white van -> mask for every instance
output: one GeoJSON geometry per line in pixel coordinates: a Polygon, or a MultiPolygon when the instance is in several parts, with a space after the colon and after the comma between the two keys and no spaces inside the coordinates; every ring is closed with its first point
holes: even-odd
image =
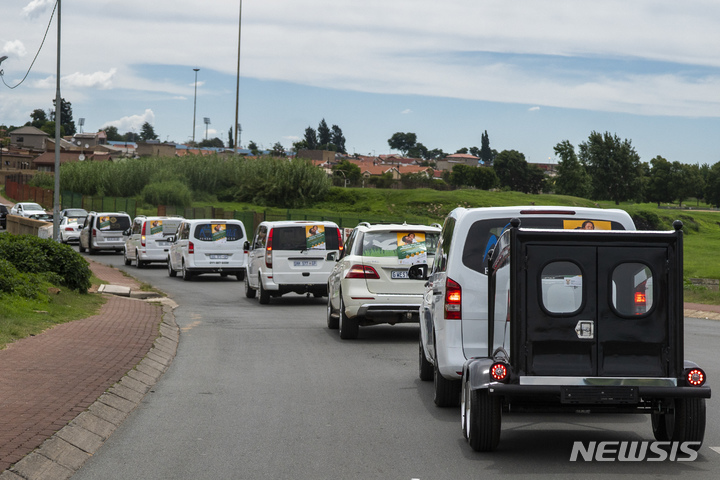
{"type": "Polygon", "coordinates": [[[127,237],[124,248],[124,265],[130,265],[134,260],[137,268],[141,268],[151,262],[166,262],[169,253],[170,243],[167,238],[176,234],[179,225],[184,218],[177,216],[138,216],[133,221],[133,226],[124,233],[127,237]]]}
{"type": "Polygon", "coordinates": [[[247,239],[244,226],[241,221],[232,219],[185,219],[180,222],[175,237],[167,237],[171,243],[167,257],[168,275],[174,278],[180,271],[184,280],[189,281],[196,275],[208,273],[216,273],[222,276],[235,275],[240,282],[244,279],[247,262],[247,253],[244,247],[247,239]]]}
{"type": "MultiPolygon", "coordinates": [[[[434,402],[438,407],[459,406],[462,370],[467,359],[487,354],[487,298],[487,259],[497,240],[513,218],[520,219],[522,228],[620,230],[636,230],[631,217],[624,210],[577,207],[517,206],[467,209],[458,208],[450,212],[444,223],[434,262],[429,272],[416,278],[428,278],[420,312],[419,377],[423,380],[435,380],[434,402]]],[[[416,274],[419,267],[412,267],[410,274],[416,274]]]]}
{"type": "Polygon", "coordinates": [[[100,250],[113,250],[120,253],[124,248],[125,236],[125,232],[130,226],[131,222],[131,218],[126,212],[93,212],[88,213],[80,233],[79,244],[79,250],[82,254],[87,249],[90,254],[100,250]]]}
{"type": "Polygon", "coordinates": [[[271,296],[280,296],[286,293],[312,293],[315,297],[327,296],[328,278],[343,247],[342,232],[334,222],[322,221],[266,221],[258,225],[252,242],[248,244],[248,267],[245,282],[245,293],[247,298],[254,298],[259,290],[259,300],[261,304],[268,304],[271,296]]]}

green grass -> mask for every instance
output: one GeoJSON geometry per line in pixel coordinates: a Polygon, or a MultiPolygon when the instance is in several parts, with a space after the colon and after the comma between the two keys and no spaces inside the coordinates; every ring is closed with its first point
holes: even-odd
{"type": "Polygon", "coordinates": [[[92,294],[81,294],[62,288],[60,293],[55,295],[48,295],[43,299],[28,299],[17,296],[4,294],[0,295],[0,303],[2,307],[0,311],[0,349],[5,348],[6,345],[24,337],[36,335],[55,325],[89,317],[97,313],[105,300],[102,295],[92,294]]]}

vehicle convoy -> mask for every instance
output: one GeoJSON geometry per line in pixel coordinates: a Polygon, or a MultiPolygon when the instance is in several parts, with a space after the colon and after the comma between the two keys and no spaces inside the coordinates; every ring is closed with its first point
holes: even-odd
{"type": "Polygon", "coordinates": [[[247,274],[245,278],[245,293],[247,298],[254,298],[259,292],[259,303],[268,304],[272,296],[281,296],[290,292],[312,294],[317,297],[327,296],[328,277],[335,263],[335,259],[343,248],[341,231],[335,222],[321,221],[264,221],[259,224],[252,240],[245,247],[249,250],[247,274]]]}
{"type": "Polygon", "coordinates": [[[663,232],[632,231],[628,232],[524,229],[519,219],[512,219],[510,228],[503,233],[488,259],[488,303],[490,321],[486,323],[487,347],[468,360],[462,370],[461,412],[462,431],[474,451],[492,451],[500,444],[502,411],[570,411],[650,414],[653,434],[657,441],[690,442],[687,447],[698,450],[703,442],[706,419],[705,399],[712,394],[705,373],[698,365],[684,358],[682,222],[674,222],[675,231],[663,232]]]}
{"type": "Polygon", "coordinates": [[[169,254],[170,244],[168,238],[175,235],[183,218],[178,216],[149,216],[139,215],[133,221],[132,227],[124,232],[126,239],[124,247],[124,265],[130,265],[134,261],[137,268],[141,268],[152,262],[166,262],[169,254]]]}
{"type": "Polygon", "coordinates": [[[434,380],[434,403],[440,407],[458,406],[460,401],[462,369],[467,359],[487,353],[487,256],[512,218],[520,218],[525,228],[622,230],[636,230],[631,218],[624,210],[574,207],[516,206],[517,207],[457,208],[450,212],[444,223],[434,262],[428,273],[425,266],[420,278],[427,279],[420,315],[419,375],[422,380],[434,380]]]}
{"type": "Polygon", "coordinates": [[[331,329],[339,329],[340,339],[355,339],[358,334],[359,326],[419,322],[419,309],[424,291],[423,282],[408,278],[408,268],[415,263],[432,264],[441,229],[440,225],[373,224],[362,222],[352,231],[347,240],[343,251],[328,278],[327,326],[331,329]]]}
{"type": "Polygon", "coordinates": [[[189,281],[196,275],[212,273],[223,276],[234,275],[241,282],[245,277],[247,262],[247,253],[244,247],[247,238],[244,225],[241,221],[232,219],[184,219],[178,224],[176,235],[166,237],[166,241],[171,244],[165,258],[169,277],[175,277],[179,271],[184,281],[189,281]]]}

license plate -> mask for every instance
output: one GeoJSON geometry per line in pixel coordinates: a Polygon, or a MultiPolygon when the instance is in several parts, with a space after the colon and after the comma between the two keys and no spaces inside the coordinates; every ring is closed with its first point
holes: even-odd
{"type": "Polygon", "coordinates": [[[163,241],[160,241],[156,242],[157,247],[158,246],[162,246],[163,247],[168,245],[168,243],[163,241]]]}
{"type": "Polygon", "coordinates": [[[106,241],[119,241],[122,239],[119,237],[108,237],[107,236],[106,241]]]}
{"type": "Polygon", "coordinates": [[[215,260],[223,260],[228,258],[228,255],[216,254],[213,254],[209,255],[209,258],[215,260]]]}
{"type": "Polygon", "coordinates": [[[400,271],[392,271],[391,274],[391,279],[408,279],[409,277],[408,272],[407,270],[404,270],[400,271]]]}
{"type": "Polygon", "coordinates": [[[297,260],[293,261],[293,266],[296,267],[313,267],[317,266],[317,261],[315,260],[297,260]]]}

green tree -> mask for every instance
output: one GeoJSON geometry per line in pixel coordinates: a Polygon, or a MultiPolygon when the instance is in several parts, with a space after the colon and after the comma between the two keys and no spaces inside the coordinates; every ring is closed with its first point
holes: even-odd
{"type": "Polygon", "coordinates": [[[259,153],[259,149],[257,145],[254,141],[250,141],[248,145],[248,148],[253,156],[257,156],[259,153]]]}
{"type": "Polygon", "coordinates": [[[489,139],[486,129],[481,137],[481,146],[480,151],[478,156],[485,166],[492,166],[495,156],[498,153],[491,149],[490,148],[489,143],[489,139]]]}
{"type": "Polygon", "coordinates": [[[415,146],[417,142],[417,137],[415,133],[409,133],[396,132],[388,141],[390,148],[400,151],[403,156],[406,156],[407,152],[415,146]]]}
{"type": "Polygon", "coordinates": [[[408,149],[407,155],[411,158],[423,158],[423,159],[427,158],[428,153],[428,149],[421,143],[416,143],[409,151],[408,149]]]}
{"type": "Polygon", "coordinates": [[[345,184],[346,179],[350,185],[356,185],[360,182],[362,175],[360,167],[353,163],[347,160],[343,160],[332,167],[334,183],[344,186],[345,184]]]}
{"type": "Polygon", "coordinates": [[[464,147],[459,149],[454,153],[459,154],[468,154],[469,152],[468,148],[466,147],[464,147]]]}
{"type": "Polygon", "coordinates": [[[707,173],[707,178],[704,193],[704,197],[706,202],[716,207],[720,207],[720,162],[719,162],[710,167],[707,173]]]}
{"type": "Polygon", "coordinates": [[[274,157],[286,157],[286,155],[285,150],[283,146],[280,142],[276,142],[273,146],[272,151],[271,149],[270,155],[274,157]]]}
{"type": "Polygon", "coordinates": [[[331,142],[335,147],[335,151],[342,153],[347,153],[345,144],[346,140],[341,129],[338,125],[333,125],[332,128],[331,142]]]}
{"type": "Polygon", "coordinates": [[[528,165],[523,154],[515,150],[504,150],[495,157],[493,167],[498,178],[501,187],[507,187],[514,191],[529,192],[528,175],[528,165]]]}
{"type": "Polygon", "coordinates": [[[216,137],[215,138],[202,140],[198,145],[199,147],[204,148],[210,147],[213,148],[221,148],[225,147],[223,142],[220,138],[216,137]]]}
{"type": "MultiPolygon", "coordinates": [[[[41,130],[49,135],[54,138],[56,133],[55,131],[56,125],[54,120],[52,120],[44,123],[40,129],[41,130]]],[[[60,133],[61,136],[65,136],[66,134],[64,127],[61,124],[60,133]]]]}
{"type": "Polygon", "coordinates": [[[704,182],[698,165],[688,165],[677,161],[672,163],[671,167],[674,198],[678,200],[679,206],[682,206],[683,201],[695,195],[698,190],[700,190],[704,182]]]}
{"type": "Polygon", "coordinates": [[[44,110],[40,109],[35,109],[30,115],[32,119],[31,125],[39,129],[41,129],[44,124],[49,120],[44,110]]]}
{"type": "Polygon", "coordinates": [[[320,123],[317,130],[317,136],[320,149],[327,149],[332,140],[331,132],[324,118],[323,118],[320,123]]]}
{"type": "Polygon", "coordinates": [[[308,126],[305,131],[304,140],[308,150],[315,150],[319,148],[318,140],[317,135],[315,130],[308,126]]]}
{"type": "Polygon", "coordinates": [[[587,141],[579,145],[579,158],[585,166],[592,180],[591,193],[591,198],[598,200],[611,200],[618,204],[622,201],[638,199],[642,198],[642,189],[643,181],[641,164],[639,156],[628,139],[621,141],[618,137],[607,132],[603,134],[593,131],[587,141]]]}
{"type": "Polygon", "coordinates": [[[154,131],[154,128],[148,123],[150,122],[146,122],[142,124],[141,130],[140,137],[143,141],[154,140],[158,138],[154,131]]]}
{"type": "Polygon", "coordinates": [[[583,198],[587,198],[590,192],[590,179],[582,163],[578,159],[574,147],[568,140],[564,140],[554,147],[555,152],[561,159],[557,167],[557,174],[555,178],[555,193],[562,195],[569,195],[583,198]]]}
{"type": "Polygon", "coordinates": [[[648,201],[656,203],[659,207],[661,203],[668,203],[673,201],[674,197],[672,185],[672,175],[671,164],[664,158],[659,155],[650,161],[650,174],[646,186],[645,197],[648,201]]]}
{"type": "MultiPolygon", "coordinates": [[[[75,123],[73,119],[72,107],[70,102],[68,102],[63,98],[61,98],[61,107],[60,111],[61,119],[61,126],[65,133],[62,135],[68,135],[70,136],[75,135],[76,131],[75,123]]],[[[55,120],[55,110],[51,110],[50,115],[50,120],[55,120]]],[[[56,99],[53,99],[53,107],[56,107],[56,99]]]]}
{"type": "Polygon", "coordinates": [[[140,135],[139,135],[134,132],[126,132],[123,136],[122,140],[128,142],[137,142],[141,140],[141,139],[140,135]]]}
{"type": "Polygon", "coordinates": [[[234,147],[233,130],[232,126],[230,126],[228,132],[228,147],[229,149],[233,149],[234,147]]]}
{"type": "Polygon", "coordinates": [[[107,126],[104,130],[105,133],[108,141],[120,141],[124,138],[119,134],[117,127],[113,126],[107,126]]]}

